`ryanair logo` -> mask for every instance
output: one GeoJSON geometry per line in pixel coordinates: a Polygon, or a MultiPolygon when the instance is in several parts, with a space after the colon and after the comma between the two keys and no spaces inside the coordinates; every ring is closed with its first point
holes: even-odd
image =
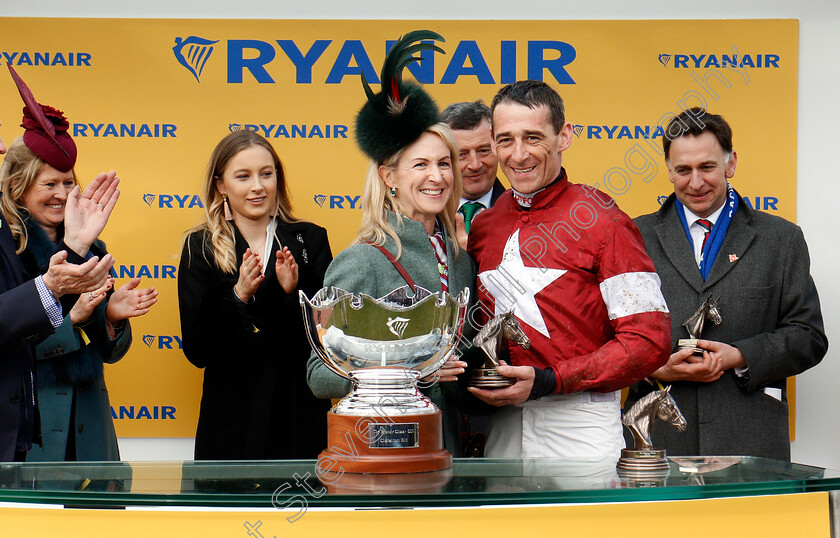
{"type": "Polygon", "coordinates": [[[360,209],[361,207],[360,200],[362,195],[357,195],[353,196],[349,195],[329,195],[317,194],[312,198],[318,206],[324,208],[326,203],[328,209],[360,209]]]}
{"type": "Polygon", "coordinates": [[[768,53],[750,54],[739,54],[737,48],[733,48],[732,54],[674,54],[662,53],[658,55],[658,60],[666,69],[669,65],[670,61],[673,57],[672,67],[676,69],[725,68],[737,69],[744,68],[779,68],[781,58],[779,54],[768,53]]]}
{"type": "MultiPolygon", "coordinates": [[[[348,76],[356,78],[361,74],[372,84],[380,82],[375,64],[383,49],[386,53],[393,46],[394,41],[366,43],[358,39],[337,40],[323,39],[302,42],[286,39],[263,40],[253,39],[228,39],[223,42],[194,36],[176,37],[172,49],[176,59],[198,82],[217,44],[224,49],[228,84],[241,84],[246,80],[253,80],[260,84],[275,84],[278,70],[292,68],[296,84],[313,84],[314,73],[328,73],[318,83],[339,84],[348,76]]],[[[573,44],[556,40],[500,40],[493,43],[462,40],[447,43],[447,56],[438,55],[430,50],[419,53],[423,61],[410,64],[406,67],[420,84],[454,85],[464,80],[476,81],[481,85],[512,84],[525,72],[525,78],[565,84],[576,84],[569,70],[578,55],[573,44]],[[443,61],[447,65],[439,67],[443,61]]]]}
{"type": "Polygon", "coordinates": [[[151,349],[182,349],[182,342],[180,336],[174,335],[161,335],[157,336],[149,334],[145,334],[142,338],[143,342],[151,349]]]}
{"type": "Polygon", "coordinates": [[[87,52],[51,51],[2,51],[0,61],[5,61],[8,65],[19,66],[70,66],[77,67],[81,66],[90,67],[91,65],[92,54],[87,52]]]}
{"type": "Polygon", "coordinates": [[[214,49],[213,45],[219,42],[218,40],[214,41],[195,36],[190,36],[184,39],[180,37],[175,37],[175,45],[172,50],[178,62],[188,70],[196,79],[200,84],[200,78],[204,68],[213,53],[214,49]]]}
{"type": "Polygon", "coordinates": [[[176,266],[172,265],[137,265],[131,264],[129,265],[123,265],[115,266],[114,269],[117,273],[119,279],[128,278],[147,278],[164,279],[169,278],[176,279],[176,266]]]}
{"type": "Polygon", "coordinates": [[[267,138],[318,138],[322,139],[329,138],[347,138],[348,126],[335,124],[313,124],[309,125],[305,124],[248,124],[230,123],[229,128],[230,132],[234,132],[245,130],[256,132],[267,138]]]}
{"type": "MultiPolygon", "coordinates": [[[[767,211],[779,211],[778,204],[779,206],[779,198],[775,196],[756,196],[752,197],[748,196],[743,196],[744,203],[749,207],[756,210],[767,211]]],[[[658,204],[661,205],[667,200],[668,196],[666,195],[658,195],[657,200],[658,204]]]]}
{"type": "Polygon", "coordinates": [[[151,208],[176,209],[204,208],[203,204],[199,195],[195,194],[155,194],[147,193],[142,195],[143,201],[151,208]]]}
{"type": "Polygon", "coordinates": [[[110,123],[73,123],[73,138],[85,137],[106,138],[112,137],[115,138],[173,138],[177,137],[177,125],[168,123],[158,124],[150,124],[144,123],[140,124],[110,123]]]}
{"type": "Polygon", "coordinates": [[[136,406],[132,405],[126,406],[121,405],[118,412],[114,406],[111,406],[111,414],[113,419],[118,420],[164,420],[168,419],[175,420],[176,406],[145,406],[147,405],[136,406]]]}
{"type": "Polygon", "coordinates": [[[595,139],[606,139],[610,140],[623,139],[654,139],[664,137],[664,131],[661,126],[641,125],[579,125],[573,125],[573,131],[578,138],[595,139]]]}
{"type": "Polygon", "coordinates": [[[410,320],[405,318],[399,317],[393,318],[389,317],[386,324],[388,327],[390,332],[399,338],[402,338],[405,331],[410,320]]]}

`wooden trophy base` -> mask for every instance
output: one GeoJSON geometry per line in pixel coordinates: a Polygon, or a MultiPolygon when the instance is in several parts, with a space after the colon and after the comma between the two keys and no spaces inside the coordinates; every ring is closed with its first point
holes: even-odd
{"type": "Polygon", "coordinates": [[[342,470],[347,473],[415,473],[437,471],[452,468],[452,456],[443,446],[441,415],[439,411],[433,414],[366,417],[328,413],[328,448],[319,455],[319,468],[329,468],[333,471],[342,470]]]}

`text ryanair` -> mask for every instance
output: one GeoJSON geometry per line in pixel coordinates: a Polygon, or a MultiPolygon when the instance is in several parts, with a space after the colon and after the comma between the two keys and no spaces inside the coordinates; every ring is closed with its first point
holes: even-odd
{"type": "Polygon", "coordinates": [[[243,130],[256,132],[268,138],[347,138],[348,125],[316,124],[309,125],[305,124],[246,124],[230,123],[228,129],[232,132],[243,130]]]}
{"type": "Polygon", "coordinates": [[[139,124],[131,123],[127,124],[123,123],[75,123],[73,126],[73,137],[92,137],[105,138],[109,137],[120,138],[176,138],[177,125],[173,124],[151,124],[143,123],[139,124]]]}
{"type": "Polygon", "coordinates": [[[177,335],[157,335],[145,334],[142,338],[143,342],[151,349],[183,349],[181,337],[177,335]]]}
{"type": "Polygon", "coordinates": [[[583,125],[577,124],[573,126],[573,131],[578,138],[582,137],[588,139],[652,139],[664,137],[664,131],[661,126],[639,125],[583,125]]]}
{"type": "MultiPolygon", "coordinates": [[[[746,196],[742,196],[743,199],[746,205],[752,209],[764,211],[779,211],[778,204],[779,206],[779,198],[776,196],[752,196],[754,197],[746,196]]],[[[667,200],[668,196],[666,195],[658,195],[657,200],[658,204],[661,205],[667,200]]]]}
{"type": "Polygon", "coordinates": [[[665,67],[672,66],[676,69],[685,68],[689,69],[708,68],[742,68],[746,67],[753,68],[780,68],[781,55],[772,53],[746,54],[679,54],[661,53],[658,57],[659,62],[665,67]]]}
{"type": "Polygon", "coordinates": [[[316,204],[323,208],[327,203],[326,207],[330,209],[361,209],[360,199],[362,195],[339,195],[335,194],[331,195],[318,194],[313,197],[316,204]]]}
{"type": "Polygon", "coordinates": [[[148,406],[144,405],[140,406],[123,406],[121,405],[118,412],[113,405],[111,409],[112,418],[117,420],[121,419],[136,420],[146,419],[147,420],[158,420],[175,419],[176,406],[148,406]]]}
{"type": "MultiPolygon", "coordinates": [[[[227,56],[227,83],[240,84],[247,79],[263,84],[275,84],[280,70],[292,64],[296,84],[313,84],[313,72],[327,74],[319,81],[328,84],[339,84],[348,76],[356,77],[362,73],[370,84],[381,82],[368,49],[371,45],[357,39],[339,40],[319,39],[310,44],[287,39],[268,41],[253,39],[230,39],[222,44],[217,40],[196,36],[175,37],[175,45],[172,49],[176,60],[200,83],[201,72],[207,65],[216,46],[225,48],[227,56]],[[279,52],[286,58],[281,61],[275,61],[279,52]]],[[[445,43],[446,57],[429,50],[421,52],[422,61],[407,66],[413,77],[422,84],[438,84],[450,85],[469,80],[488,85],[512,83],[521,78],[525,78],[563,84],[576,84],[567,67],[575,60],[577,53],[575,47],[565,41],[549,40],[530,40],[524,43],[513,40],[501,40],[492,44],[470,40],[445,43]],[[436,69],[437,62],[446,62],[445,69],[436,69]],[[488,59],[498,58],[498,64],[490,65],[488,59]],[[520,58],[526,58],[526,66],[520,66],[520,58]],[[520,50],[523,46],[526,50],[523,55],[520,50]]],[[[382,54],[390,50],[395,41],[386,40],[382,54]]],[[[379,55],[375,53],[376,63],[380,62],[379,55]]]]}
{"type": "Polygon", "coordinates": [[[176,267],[173,265],[142,265],[122,265],[116,266],[116,271],[119,279],[128,278],[158,278],[162,279],[171,278],[176,278],[176,267]]]}
{"type": "Polygon", "coordinates": [[[203,204],[199,195],[195,194],[159,194],[147,193],[142,195],[144,202],[151,208],[176,209],[204,208],[203,204]]]}
{"type": "Polygon", "coordinates": [[[79,67],[81,66],[90,67],[92,57],[91,53],[83,52],[65,52],[45,51],[41,52],[33,51],[21,51],[9,52],[3,51],[0,59],[9,65],[16,66],[66,66],[79,67]]]}

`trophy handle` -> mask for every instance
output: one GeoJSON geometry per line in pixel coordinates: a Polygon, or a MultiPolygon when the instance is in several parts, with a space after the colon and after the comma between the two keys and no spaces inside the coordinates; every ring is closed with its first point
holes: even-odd
{"type": "Polygon", "coordinates": [[[345,379],[353,381],[351,377],[333,364],[325,350],[318,334],[318,328],[319,324],[315,322],[315,312],[311,307],[303,291],[299,291],[299,298],[301,306],[306,336],[312,348],[320,359],[328,369],[345,379]]]}

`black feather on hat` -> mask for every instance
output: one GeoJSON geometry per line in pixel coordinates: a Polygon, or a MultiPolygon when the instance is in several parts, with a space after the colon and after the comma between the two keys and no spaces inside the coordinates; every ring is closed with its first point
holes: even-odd
{"type": "Polygon", "coordinates": [[[421,59],[413,54],[427,50],[432,50],[443,53],[442,49],[435,44],[418,42],[425,39],[445,42],[444,38],[436,32],[425,30],[417,30],[409,33],[399,39],[386,56],[381,73],[381,92],[374,94],[362,73],[362,81],[368,100],[357,115],[355,132],[356,140],[361,150],[376,162],[382,162],[418,139],[428,127],[440,121],[439,110],[432,98],[416,83],[402,81],[402,72],[405,67],[421,59]]]}

